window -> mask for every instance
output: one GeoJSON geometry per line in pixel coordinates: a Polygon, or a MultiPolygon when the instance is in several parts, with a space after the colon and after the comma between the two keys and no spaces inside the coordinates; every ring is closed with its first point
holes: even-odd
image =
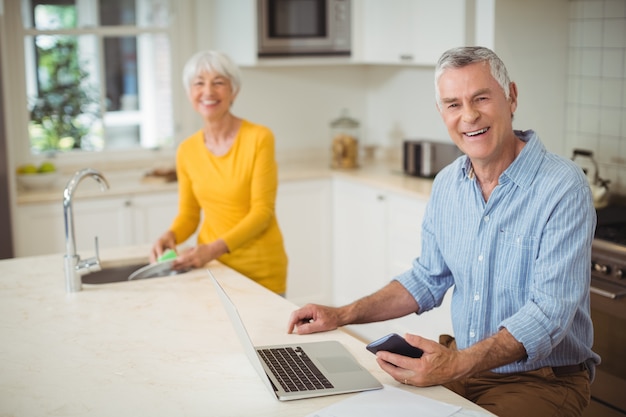
{"type": "Polygon", "coordinates": [[[27,104],[29,113],[28,132],[31,154],[112,149],[161,148],[171,146],[174,141],[174,121],[172,107],[172,77],[170,3],[166,0],[22,0],[22,15],[27,104]]]}

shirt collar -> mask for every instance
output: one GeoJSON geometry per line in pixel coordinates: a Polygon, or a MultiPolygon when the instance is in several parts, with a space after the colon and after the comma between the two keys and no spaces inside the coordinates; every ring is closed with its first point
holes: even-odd
{"type": "MultiPolygon", "coordinates": [[[[534,131],[530,130],[523,131],[515,130],[514,134],[526,144],[520,153],[513,162],[501,175],[499,183],[504,183],[508,180],[512,181],[519,186],[525,188],[531,184],[541,164],[542,158],[546,151],[545,148],[534,131]]],[[[461,164],[461,177],[471,180],[475,180],[475,175],[473,167],[469,158],[466,155],[464,160],[461,164]]]]}
{"type": "Polygon", "coordinates": [[[470,180],[474,180],[475,176],[474,170],[470,160],[468,156],[464,154],[464,158],[461,164],[461,174],[462,178],[466,178],[470,180]]]}
{"type": "Polygon", "coordinates": [[[526,143],[520,153],[510,166],[504,171],[501,177],[506,177],[522,188],[528,188],[533,181],[538,171],[544,157],[546,150],[536,134],[533,130],[519,131],[517,130],[513,132],[519,139],[526,143]]]}

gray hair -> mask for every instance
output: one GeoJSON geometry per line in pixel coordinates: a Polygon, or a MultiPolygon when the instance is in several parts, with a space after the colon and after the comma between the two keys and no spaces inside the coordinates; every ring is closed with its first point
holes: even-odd
{"type": "Polygon", "coordinates": [[[183,85],[189,95],[191,85],[194,79],[202,72],[212,72],[217,73],[229,79],[230,80],[235,96],[239,91],[241,87],[241,74],[237,65],[225,54],[221,52],[208,50],[206,51],[201,51],[193,55],[186,63],[183,70],[183,85]]]}
{"type": "Polygon", "coordinates": [[[508,100],[510,96],[510,79],[506,67],[499,57],[491,50],[485,47],[476,46],[474,47],[463,47],[453,48],[448,50],[442,54],[437,63],[435,70],[435,88],[437,105],[440,106],[441,100],[438,84],[439,79],[446,70],[452,68],[462,68],[473,63],[488,62],[490,67],[491,74],[502,88],[506,98],[508,100]]]}

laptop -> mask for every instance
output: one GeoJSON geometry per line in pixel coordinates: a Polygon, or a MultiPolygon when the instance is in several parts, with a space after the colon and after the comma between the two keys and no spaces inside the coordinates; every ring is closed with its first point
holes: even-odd
{"type": "Polygon", "coordinates": [[[350,352],[340,343],[336,341],[308,342],[304,343],[254,347],[236,307],[210,270],[207,270],[248,358],[266,386],[278,400],[284,401],[380,389],[384,387],[370,372],[361,366],[350,352]],[[296,371],[288,368],[291,361],[296,361],[296,371]]]}

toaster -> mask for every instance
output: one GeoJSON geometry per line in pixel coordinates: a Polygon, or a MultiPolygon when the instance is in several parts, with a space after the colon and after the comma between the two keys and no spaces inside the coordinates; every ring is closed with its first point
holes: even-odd
{"type": "Polygon", "coordinates": [[[408,139],[403,141],[403,169],[406,174],[419,177],[433,177],[446,166],[452,162],[463,153],[453,144],[424,140],[412,140],[408,139]]]}

